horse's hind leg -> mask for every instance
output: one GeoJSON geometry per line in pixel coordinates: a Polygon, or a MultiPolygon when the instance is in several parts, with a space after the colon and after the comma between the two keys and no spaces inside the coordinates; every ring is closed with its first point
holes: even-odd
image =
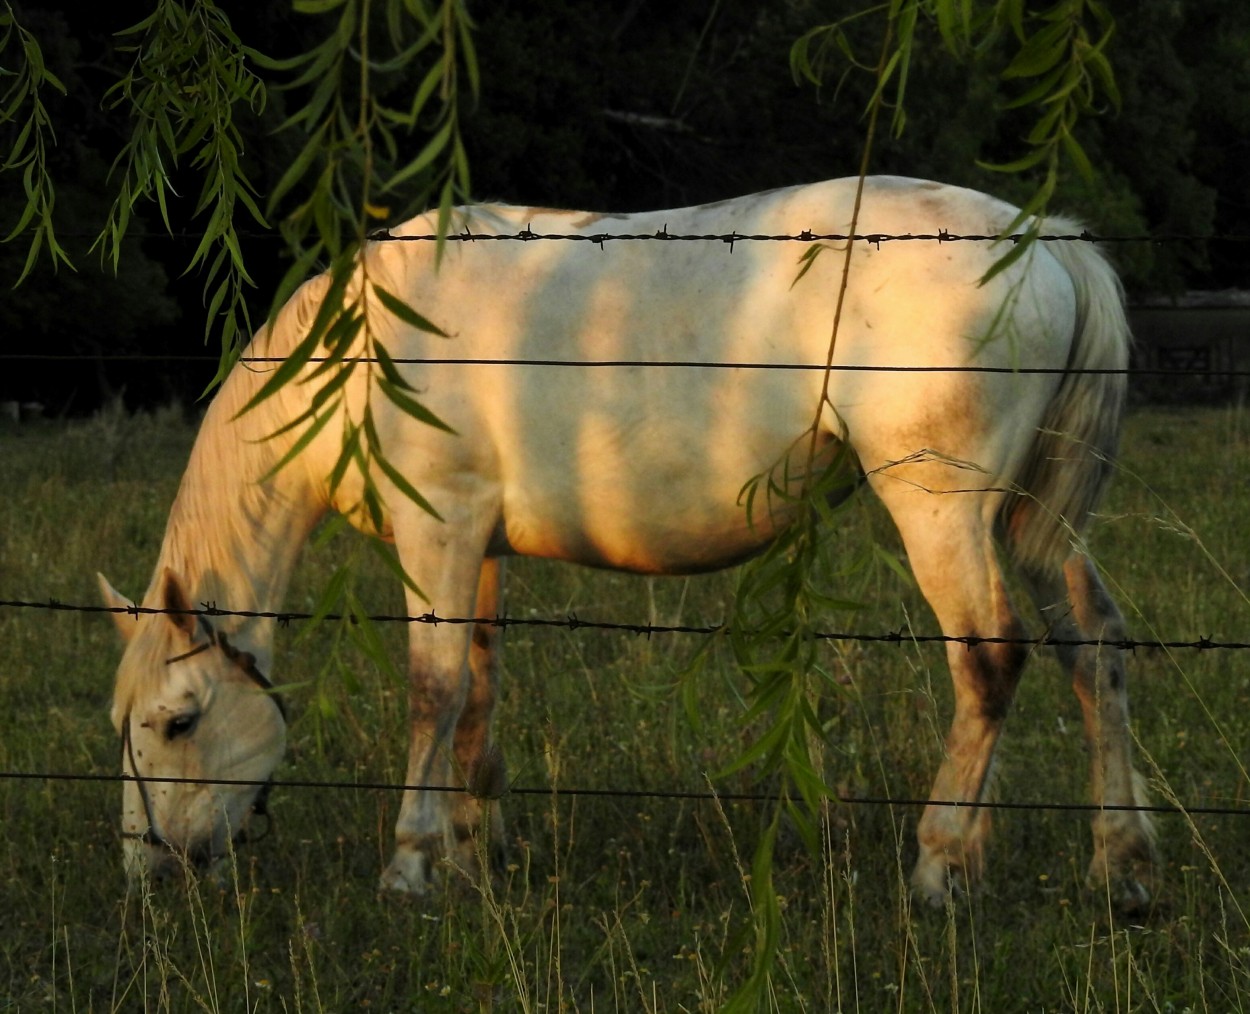
{"type": "MultiPolygon", "coordinates": [[[[1153,865],[1154,833],[1149,814],[1132,808],[1146,801],[1142,781],[1132,765],[1126,675],[1122,649],[1104,645],[1056,645],[1059,661],[1070,675],[1083,712],[1085,737],[1091,756],[1091,800],[1098,806],[1131,808],[1098,810],[1093,817],[1094,855],[1086,878],[1091,888],[1110,891],[1117,906],[1125,912],[1137,912],[1149,902],[1149,894],[1137,878],[1137,867],[1153,865]]],[[[1089,558],[1075,553],[1065,563],[1062,579],[1027,575],[1036,604],[1048,626],[1049,635],[1061,641],[1122,641],[1126,636],[1124,620],[1089,558]]]]}
{"type": "MultiPolygon", "coordinates": [[[[1027,653],[1019,643],[969,643],[951,641],[946,650],[953,684],[955,712],[941,765],[918,828],[920,854],[911,882],[918,894],[933,904],[943,904],[953,889],[974,881],[982,871],[984,846],[990,826],[989,810],[972,804],[984,801],[994,748],[1014,695],[1027,653]]],[[[946,636],[1019,640],[1023,629],[1008,594],[991,535],[993,502],[977,492],[931,493],[920,487],[877,481],[873,484],[888,507],[903,538],[913,573],[946,636]]]]}
{"type": "MultiPolygon", "coordinates": [[[[467,870],[477,865],[479,844],[485,844],[490,866],[501,868],[503,861],[503,827],[498,798],[506,788],[506,772],[501,751],[492,742],[492,719],[499,688],[498,661],[502,638],[502,628],[492,623],[482,622],[474,625],[470,645],[469,659],[471,682],[454,734],[454,750],[456,765],[468,791],[458,799],[453,818],[457,860],[467,870]]],[[[485,621],[497,617],[499,610],[503,564],[499,559],[486,559],[481,570],[474,616],[485,621]]]]}

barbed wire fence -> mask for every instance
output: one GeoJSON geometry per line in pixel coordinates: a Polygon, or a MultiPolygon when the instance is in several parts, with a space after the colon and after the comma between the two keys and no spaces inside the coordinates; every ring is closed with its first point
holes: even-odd
{"type": "MultiPolygon", "coordinates": [[[[434,234],[396,234],[384,228],[369,235],[371,242],[451,243],[455,244],[557,242],[588,244],[602,250],[616,242],[722,244],[732,253],[740,243],[863,243],[877,247],[889,243],[1020,243],[1027,235],[938,232],[898,233],[818,233],[807,230],[786,234],[718,233],[669,233],[666,226],[654,232],[538,233],[528,227],[511,232],[476,232],[466,229],[440,237],[434,234]]],[[[487,358],[424,356],[391,358],[394,364],[597,369],[628,368],[917,373],[991,373],[1033,375],[1106,374],[1132,376],[1250,378],[1250,369],[1130,366],[1122,369],[1077,370],[1021,367],[868,365],[680,360],[487,358]]],[[[1236,651],[1250,648],[1250,642],[1201,636],[1184,639],[1070,639],[1050,636],[1007,638],[915,633],[899,631],[818,630],[809,636],[822,641],[903,645],[936,644],[1002,644],[1029,647],[1110,647],[1123,651],[1236,651]]],[[[571,612],[562,617],[440,616],[433,610],[419,615],[369,614],[369,622],[412,625],[481,625],[503,630],[515,627],[628,634],[649,639],[658,636],[723,636],[730,632],[725,624],[667,624],[590,620],[571,612]]],[[[1176,804],[1140,805],[994,800],[975,802],[903,797],[836,795],[837,802],[847,805],[921,807],[932,804],[984,809],[1075,812],[1134,811],[1155,814],[1250,817],[1250,807],[1176,804]]],[[[58,601],[0,598],[0,610],[36,610],[65,613],[107,613],[134,617],[155,614],[266,619],[283,626],[314,619],[355,622],[354,617],[336,613],[236,610],[207,602],[194,609],[175,610],[141,606],[116,607],[58,601]]],[[[503,794],[735,802],[776,802],[771,793],[512,785],[503,794]]],[[[401,782],[310,779],[247,780],[144,776],[144,782],[389,792],[412,790],[461,793],[471,790],[463,785],[412,785],[401,782]]],[[[1084,229],[1078,233],[1035,235],[1028,239],[1044,243],[1144,244],[1248,243],[1250,233],[1101,235],[1084,229]]],[[[219,362],[216,355],[187,353],[68,354],[0,351],[0,362],[219,362]]],[[[47,771],[0,771],[0,781],[114,783],[136,780],[134,775],[47,771]]],[[[282,363],[282,357],[243,355],[237,360],[248,365],[282,363]]],[[[190,233],[159,238],[195,240],[190,233]]],[[[309,363],[325,362],[326,357],[312,356],[309,363]]],[[[378,362],[370,357],[359,357],[358,362],[378,362]]]]}
{"type": "MultiPolygon", "coordinates": [[[[620,242],[720,244],[732,253],[739,244],[818,243],[844,243],[852,241],[878,247],[892,243],[948,243],[1017,244],[1026,239],[1042,243],[1090,243],[1103,246],[1137,245],[1250,244],[1250,232],[1100,234],[1086,229],[1075,233],[1009,234],[960,233],[940,228],[937,232],[893,233],[821,233],[810,230],[776,234],[729,232],[697,233],[670,233],[665,226],[653,232],[537,232],[528,226],[511,232],[475,232],[468,228],[443,236],[432,233],[402,234],[384,228],[369,234],[370,241],[427,244],[443,242],[455,244],[556,242],[589,245],[602,249],[620,242]]],[[[868,366],[818,363],[710,362],[683,360],[484,358],[424,356],[393,358],[397,365],[460,365],[554,367],[594,369],[638,367],[707,370],[715,369],[856,372],[949,372],[1043,374],[1103,373],[1142,378],[1223,378],[1232,382],[1250,378],[1250,369],[1227,365],[1171,366],[1133,364],[1122,370],[1072,370],[968,366],[868,366]]],[[[204,353],[73,353],[0,351],[0,363],[172,363],[216,365],[220,356],[204,353]]],[[[177,233],[140,233],[135,238],[198,241],[203,235],[185,231],[177,233]]],[[[239,362],[260,365],[282,362],[281,357],[239,356],[239,362]]],[[[240,238],[277,240],[276,234],[243,232],[240,238]]],[[[378,361],[368,356],[353,359],[361,364],[378,361]]],[[[310,356],[309,364],[325,362],[325,357],[310,356]]],[[[91,239],[89,233],[69,233],[91,239]]]]}
{"type": "MultiPolygon", "coordinates": [[[[1111,647],[1122,651],[1153,650],[1225,651],[1250,649],[1250,642],[1227,641],[1206,637],[1184,640],[1058,638],[1051,636],[1009,638],[923,634],[896,630],[877,633],[821,630],[810,634],[815,640],[901,645],[954,643],[972,647],[984,644],[1003,644],[1030,647],[1111,647]]],[[[624,633],[647,638],[670,635],[719,636],[729,632],[723,624],[684,625],[587,620],[572,614],[560,618],[495,616],[446,617],[430,612],[415,616],[400,614],[370,614],[365,619],[379,623],[438,625],[483,625],[502,630],[514,627],[624,633]]],[[[838,795],[837,802],[850,805],[919,807],[932,804],[984,809],[1082,812],[1123,810],[1159,814],[1250,817],[1250,807],[1198,805],[1126,805],[988,800],[977,802],[932,800],[925,798],[838,795]]],[[[313,613],[292,611],[231,610],[207,603],[196,609],[168,609],[142,606],[116,607],[48,601],[0,600],[0,609],[45,610],[50,612],[125,615],[136,619],[145,615],[178,615],[210,618],[231,617],[273,620],[281,626],[314,619],[313,613]]],[[[735,802],[774,802],[777,796],[764,792],[751,793],[692,790],[509,786],[504,795],[572,796],[735,802]]],[[[396,782],[295,779],[250,780],[242,779],[207,779],[144,775],[144,782],[199,785],[260,786],[271,783],[276,787],[398,792],[409,790],[459,793],[469,791],[466,786],[418,785],[396,782]]],[[[137,780],[133,775],[0,770],[0,781],[121,782],[137,780]]],[[[319,619],[355,621],[349,614],[326,613],[319,619]]]]}

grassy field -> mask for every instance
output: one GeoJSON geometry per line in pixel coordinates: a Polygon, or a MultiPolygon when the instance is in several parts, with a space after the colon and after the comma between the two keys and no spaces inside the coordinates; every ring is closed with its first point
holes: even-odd
{"type": "MultiPolygon", "coordinates": [[[[272,834],[239,850],[223,881],[162,885],[145,896],[125,891],[117,835],[119,786],[102,781],[0,780],[0,1010],[117,1011],[716,1011],[746,973],[744,880],[762,817],[755,804],[660,798],[647,791],[708,790],[708,777],[743,749],[738,677],[726,656],[714,655],[697,688],[701,721],[693,728],[672,690],[697,647],[696,638],[517,628],[508,634],[499,733],[516,791],[504,799],[509,867],[501,882],[475,885],[463,877],[426,905],[376,895],[399,799],[393,791],[285,788],[274,793],[272,834]],[[621,795],[576,795],[574,789],[620,789],[621,795]]],[[[1229,1011],[1250,1009],[1250,816],[1187,813],[1159,817],[1158,905],[1147,919],[1119,921],[1081,885],[1090,850],[1087,815],[1056,808],[999,812],[984,886],[945,913],[912,908],[906,889],[917,808],[848,803],[828,815],[825,859],[815,862],[792,835],[783,840],[775,874],[785,916],[773,1007],[785,1011],[1229,1011]]],[[[1250,415],[1236,409],[1138,410],[1130,417],[1121,471],[1091,542],[1139,638],[1250,640],[1250,541],[1243,518],[1250,464],[1250,415]]],[[[174,411],[0,430],[0,598],[94,603],[97,569],[132,596],[145,587],[193,428],[174,411]]],[[[9,772],[116,773],[119,747],[107,713],[119,645],[102,615],[0,608],[0,767],[9,772]]],[[[1250,810],[1250,656],[1231,650],[1138,650],[1130,663],[1135,731],[1156,801],[1250,810]]],[[[823,649],[837,689],[816,703],[830,730],[828,781],[847,797],[923,797],[936,766],[951,704],[940,648],[845,643],[823,649]]],[[[404,690],[349,649],[328,665],[328,634],[299,639],[295,628],[279,631],[277,682],[292,683],[290,749],[279,778],[370,782],[399,781],[404,765],[404,690]]],[[[510,614],[697,624],[721,619],[733,576],[652,581],[518,560],[508,576],[510,614]]],[[[1086,762],[1077,706],[1052,658],[1032,662],[999,756],[999,799],[1038,804],[1084,803],[1086,762]]],[[[840,591],[866,603],[856,614],[830,617],[831,628],[936,632],[924,602],[882,565],[840,591]]],[[[304,558],[288,605],[306,609],[320,581],[360,545],[346,536],[304,558]]],[[[895,545],[888,519],[865,498],[837,538],[895,545]]],[[[360,589],[371,609],[401,611],[399,589],[363,555],[360,589]]],[[[722,793],[753,789],[745,775],[711,782],[722,793]]],[[[393,657],[400,658],[402,631],[387,629],[393,657]]]]}

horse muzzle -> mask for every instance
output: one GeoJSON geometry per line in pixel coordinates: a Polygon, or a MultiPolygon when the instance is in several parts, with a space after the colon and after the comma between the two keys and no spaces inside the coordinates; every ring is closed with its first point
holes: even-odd
{"type": "Polygon", "coordinates": [[[121,833],[123,849],[123,864],[128,880],[135,881],[147,879],[160,881],[188,873],[201,874],[228,856],[235,846],[259,840],[268,834],[270,822],[267,806],[270,785],[266,783],[245,811],[244,816],[233,834],[228,833],[229,823],[224,821],[207,835],[194,837],[187,841],[170,841],[160,835],[151,822],[141,827],[124,827],[121,833]]]}

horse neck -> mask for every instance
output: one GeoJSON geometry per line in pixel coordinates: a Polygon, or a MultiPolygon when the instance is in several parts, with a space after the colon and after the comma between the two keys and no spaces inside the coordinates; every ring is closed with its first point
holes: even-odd
{"type": "MultiPolygon", "coordinates": [[[[274,397],[239,417],[240,410],[265,377],[236,366],[207,411],[170,514],[149,598],[161,596],[162,576],[167,568],[177,576],[192,606],[210,605],[223,610],[269,612],[279,610],[300,550],[325,508],[307,465],[297,459],[274,474],[270,474],[299,432],[267,440],[284,422],[282,400],[274,397]]],[[[225,615],[213,622],[234,635],[235,642],[265,659],[271,651],[273,620],[225,615]]]]}

